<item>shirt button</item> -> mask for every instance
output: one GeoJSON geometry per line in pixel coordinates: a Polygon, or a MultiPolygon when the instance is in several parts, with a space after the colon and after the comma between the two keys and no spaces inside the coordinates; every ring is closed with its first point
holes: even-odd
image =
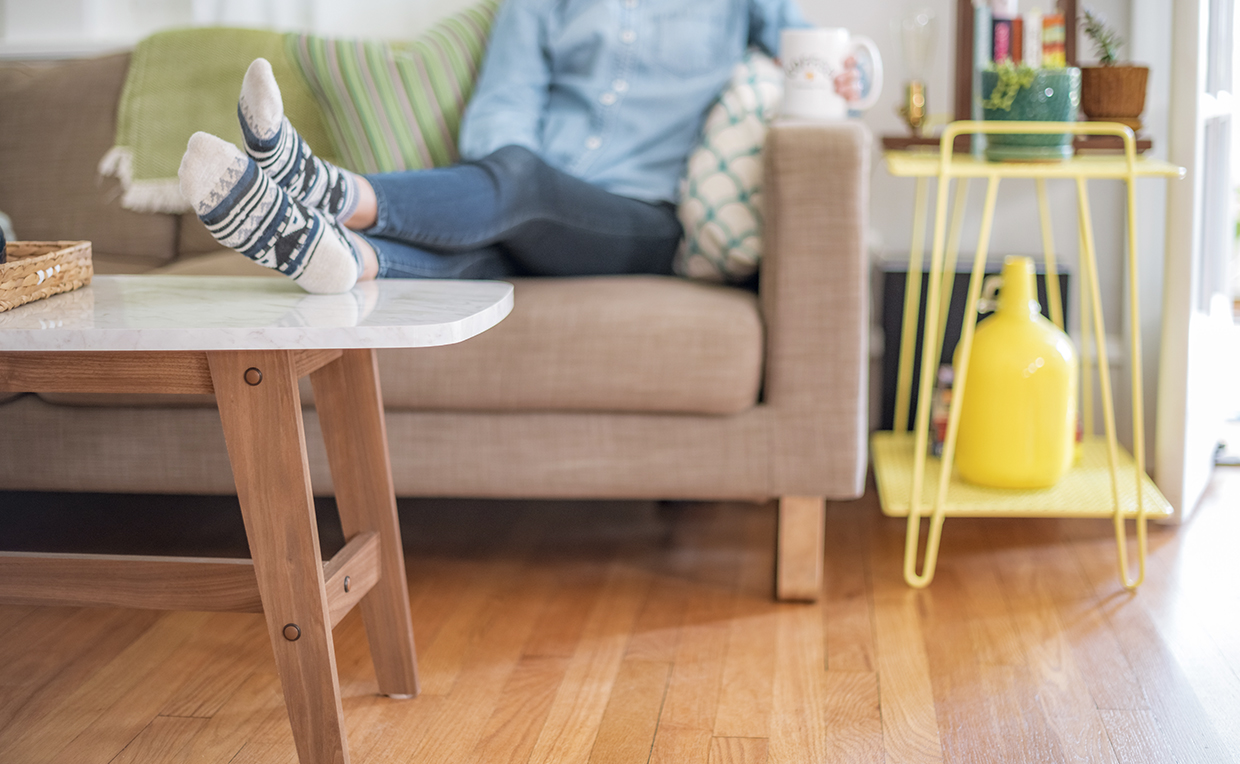
{"type": "Polygon", "coordinates": [[[617,92],[626,92],[628,88],[628,84],[626,80],[620,79],[615,79],[612,84],[612,89],[617,92]]]}
{"type": "Polygon", "coordinates": [[[599,99],[602,104],[610,106],[617,102],[617,94],[609,91],[602,94],[599,99]]]}
{"type": "Polygon", "coordinates": [[[623,43],[629,44],[633,43],[636,39],[636,33],[631,29],[629,30],[624,30],[621,34],[620,38],[623,43]]]}
{"type": "Polygon", "coordinates": [[[597,136],[590,136],[585,143],[586,148],[590,150],[596,150],[601,146],[602,142],[601,138],[597,136]]]}
{"type": "Polygon", "coordinates": [[[624,0],[623,6],[631,9],[637,7],[638,3],[638,0],[624,0]]]}

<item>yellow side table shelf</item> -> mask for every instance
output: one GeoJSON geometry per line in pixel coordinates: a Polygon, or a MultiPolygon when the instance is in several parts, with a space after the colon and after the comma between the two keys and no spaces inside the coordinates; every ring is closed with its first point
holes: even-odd
{"type": "Polygon", "coordinates": [[[1136,180],[1143,177],[1182,178],[1185,170],[1168,162],[1137,157],[1132,130],[1116,123],[983,122],[961,121],[945,128],[938,152],[886,151],[887,170],[897,177],[914,177],[917,184],[898,373],[894,431],[874,433],[871,448],[883,513],[908,518],[903,576],[910,586],[921,588],[933,581],[943,523],[946,517],[1014,517],[1113,518],[1121,580],[1131,590],[1145,579],[1146,520],[1170,517],[1172,508],[1145,473],[1137,275],[1136,180]],[[1062,307],[1045,180],[1057,178],[1076,181],[1080,243],[1080,281],[1082,417],[1086,434],[1080,461],[1054,488],[1026,491],[981,488],[960,481],[952,472],[962,397],[967,393],[967,373],[999,184],[1004,177],[1036,180],[1047,281],[1048,307],[1052,320],[1063,329],[1062,307]],[[1087,184],[1090,179],[1120,179],[1127,185],[1128,265],[1130,304],[1134,454],[1128,454],[1117,441],[1087,184]],[[969,286],[964,325],[942,460],[928,456],[929,404],[950,300],[970,180],[984,177],[988,182],[980,233],[969,286]],[[958,134],[1062,133],[1116,135],[1125,143],[1123,155],[1082,156],[1056,163],[1000,163],[954,154],[951,149],[958,134]],[[915,334],[920,307],[929,178],[937,178],[937,200],[930,267],[917,413],[913,432],[908,432],[915,334]],[[1091,332],[1098,357],[1097,374],[1102,400],[1105,437],[1093,436],[1091,332]],[[1125,519],[1136,520],[1138,575],[1129,577],[1125,519]],[[922,573],[916,572],[921,517],[931,520],[922,573]],[[949,233],[947,200],[952,179],[958,180],[949,233]]]}
{"type": "MultiPolygon", "coordinates": [[[[1101,437],[1093,437],[1083,443],[1081,460],[1054,487],[1042,490],[1012,490],[981,487],[963,481],[953,476],[949,490],[950,501],[945,508],[944,517],[1020,517],[1105,519],[1113,516],[1107,441],[1101,437]]],[[[887,516],[906,517],[909,511],[909,499],[914,468],[914,433],[876,432],[870,442],[876,465],[876,477],[882,510],[887,516]]],[[[1148,518],[1171,518],[1171,506],[1146,475],[1143,480],[1145,511],[1148,518]]],[[[925,507],[933,504],[938,487],[940,459],[932,456],[926,459],[927,477],[923,484],[921,503],[925,507]]],[[[1118,485],[1122,510],[1127,519],[1136,519],[1138,511],[1133,481],[1124,479],[1118,485]]],[[[1120,473],[1129,474],[1135,465],[1132,456],[1121,447],[1118,466],[1120,473]]]]}

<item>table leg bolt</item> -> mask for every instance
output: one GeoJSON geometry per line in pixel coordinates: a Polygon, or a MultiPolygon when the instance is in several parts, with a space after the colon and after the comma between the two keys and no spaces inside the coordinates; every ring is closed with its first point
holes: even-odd
{"type": "Polygon", "coordinates": [[[343,589],[345,593],[349,593],[351,586],[351,579],[349,576],[345,576],[343,582],[343,589]]]}
{"type": "Polygon", "coordinates": [[[247,384],[251,386],[256,386],[261,383],[263,376],[262,372],[258,368],[250,367],[244,373],[244,379],[247,384]]]}
{"type": "Polygon", "coordinates": [[[291,642],[297,641],[301,635],[300,629],[296,624],[290,623],[283,628],[283,635],[285,639],[291,642]]]}

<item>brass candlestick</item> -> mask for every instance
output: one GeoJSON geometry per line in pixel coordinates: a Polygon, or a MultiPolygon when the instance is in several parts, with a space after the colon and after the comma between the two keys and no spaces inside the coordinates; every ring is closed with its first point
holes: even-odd
{"type": "Polygon", "coordinates": [[[921,80],[911,80],[906,84],[904,104],[898,108],[898,113],[909,127],[914,137],[920,137],[922,130],[927,120],[925,85],[921,80]]]}
{"type": "Polygon", "coordinates": [[[924,76],[930,71],[937,38],[938,22],[934,11],[928,7],[915,7],[926,0],[903,0],[910,5],[892,19],[892,30],[900,55],[904,74],[909,78],[905,87],[903,103],[896,111],[909,127],[914,138],[921,138],[923,130],[929,122],[929,112],[927,108],[924,76]]]}

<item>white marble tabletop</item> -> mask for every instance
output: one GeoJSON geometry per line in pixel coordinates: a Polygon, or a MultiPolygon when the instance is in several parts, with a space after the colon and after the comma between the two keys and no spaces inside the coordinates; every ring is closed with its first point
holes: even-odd
{"type": "Polygon", "coordinates": [[[487,330],[507,316],[513,306],[513,286],[505,282],[392,279],[361,283],[348,293],[312,296],[291,281],[271,278],[151,275],[117,276],[96,275],[90,286],[0,313],[0,351],[134,351],[387,348],[436,346],[460,342],[487,330]]]}

